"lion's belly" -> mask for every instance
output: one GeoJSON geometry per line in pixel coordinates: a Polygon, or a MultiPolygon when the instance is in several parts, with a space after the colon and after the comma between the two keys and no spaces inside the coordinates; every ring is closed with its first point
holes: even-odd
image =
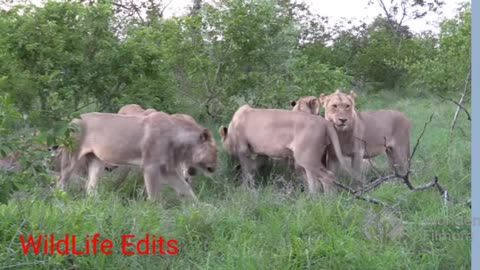
{"type": "Polygon", "coordinates": [[[253,150],[257,154],[269,156],[269,157],[274,158],[282,159],[291,157],[292,156],[292,152],[288,149],[285,147],[278,147],[278,145],[271,144],[273,145],[263,145],[255,146],[253,150]]]}
{"type": "Polygon", "coordinates": [[[140,144],[141,136],[128,136],[129,134],[124,129],[124,132],[117,132],[108,134],[102,133],[89,134],[88,142],[88,147],[93,153],[96,156],[104,162],[115,165],[134,165],[141,166],[142,154],[140,144]]]}
{"type": "Polygon", "coordinates": [[[342,151],[342,154],[349,157],[353,157],[358,151],[358,149],[365,149],[363,156],[363,158],[370,158],[383,154],[385,150],[385,148],[383,144],[375,143],[370,142],[370,143],[360,140],[363,142],[361,142],[356,145],[352,142],[346,142],[340,143],[342,151]]]}
{"type": "Polygon", "coordinates": [[[141,156],[141,152],[136,149],[131,149],[129,146],[128,149],[116,147],[117,148],[109,147],[98,147],[94,151],[95,156],[96,156],[103,161],[110,164],[115,165],[134,165],[141,166],[142,159],[141,156]]]}
{"type": "Polygon", "coordinates": [[[141,166],[142,162],[142,160],[141,156],[136,155],[134,156],[130,155],[131,153],[128,156],[115,154],[107,154],[101,153],[103,154],[96,154],[101,160],[107,163],[109,163],[113,165],[132,165],[141,166]]]}
{"type": "Polygon", "coordinates": [[[292,151],[288,147],[289,141],[291,141],[291,137],[290,134],[285,134],[285,132],[278,132],[275,134],[261,134],[257,133],[255,137],[251,137],[250,140],[252,150],[257,154],[265,155],[273,158],[277,158],[282,159],[292,157],[292,151]]]}

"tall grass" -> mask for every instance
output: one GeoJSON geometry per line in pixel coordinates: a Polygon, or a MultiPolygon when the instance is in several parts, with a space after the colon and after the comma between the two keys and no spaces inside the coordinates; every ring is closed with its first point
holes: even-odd
{"type": "MultiPolygon", "coordinates": [[[[8,269],[410,269],[470,269],[470,209],[458,204],[446,203],[435,189],[413,193],[404,184],[397,182],[386,183],[369,194],[391,206],[387,208],[351,198],[348,194],[308,196],[301,191],[293,174],[276,165],[263,175],[263,180],[255,192],[246,191],[239,185],[232,161],[221,151],[219,172],[212,178],[198,177],[193,186],[201,201],[196,204],[186,204],[170,196],[161,204],[147,201],[141,187],[141,175],[132,174],[123,188],[115,189],[109,178],[101,182],[99,197],[89,198],[81,191],[72,191],[67,194],[39,187],[32,187],[31,191],[15,194],[6,205],[0,205],[0,267],[8,269]],[[67,232],[84,240],[86,235],[101,234],[101,239],[111,239],[115,244],[112,255],[96,255],[74,256],[23,254],[19,236],[52,234],[62,238],[67,232]],[[177,240],[179,252],[176,256],[148,255],[125,256],[121,252],[122,235],[134,234],[137,241],[149,234],[177,240]]],[[[359,102],[363,110],[385,108],[397,109],[406,113],[413,123],[412,148],[431,113],[434,117],[425,134],[414,158],[412,181],[417,186],[437,176],[450,194],[461,201],[470,198],[470,124],[461,114],[457,130],[449,131],[455,106],[432,97],[419,99],[401,98],[381,93],[376,96],[363,97],[359,102]]],[[[208,125],[215,132],[219,123],[208,125]]]]}

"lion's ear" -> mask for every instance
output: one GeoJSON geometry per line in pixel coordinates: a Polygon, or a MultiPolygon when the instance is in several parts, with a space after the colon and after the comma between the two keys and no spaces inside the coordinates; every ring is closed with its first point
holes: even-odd
{"type": "Polygon", "coordinates": [[[323,93],[321,94],[320,95],[319,100],[321,105],[324,107],[325,107],[328,99],[328,96],[323,93]]]}
{"type": "Polygon", "coordinates": [[[350,96],[354,99],[358,96],[357,95],[353,90],[350,92],[350,96]]]}
{"type": "Polygon", "coordinates": [[[225,139],[227,135],[228,130],[227,127],[221,126],[219,129],[220,137],[221,135],[222,139],[225,139]]]}
{"type": "Polygon", "coordinates": [[[207,141],[211,139],[211,135],[209,130],[207,129],[205,129],[201,132],[200,137],[200,141],[203,142],[207,141]]]}
{"type": "Polygon", "coordinates": [[[351,101],[353,106],[356,107],[355,104],[356,106],[355,98],[357,97],[356,93],[352,90],[348,96],[347,96],[350,100],[351,101]]]}
{"type": "Polygon", "coordinates": [[[321,106],[320,98],[315,98],[311,99],[308,103],[310,108],[312,108],[317,114],[321,106]]]}
{"type": "Polygon", "coordinates": [[[291,101],[291,103],[290,103],[293,108],[296,104],[296,101],[291,101]]]}

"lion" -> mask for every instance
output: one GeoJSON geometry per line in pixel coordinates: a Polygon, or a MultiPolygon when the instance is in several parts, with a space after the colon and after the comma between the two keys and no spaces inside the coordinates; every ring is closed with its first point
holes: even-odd
{"type": "MultiPolygon", "coordinates": [[[[408,179],[410,163],[410,138],[411,122],[401,111],[389,110],[365,111],[361,112],[356,109],[355,102],[356,94],[352,90],[349,95],[337,90],[332,94],[328,95],[322,94],[320,97],[320,101],[325,111],[325,119],[333,123],[338,135],[343,154],[352,158],[352,168],[354,172],[361,172],[362,158],[370,159],[385,153],[396,175],[408,179]]],[[[365,181],[362,176],[360,180],[360,184],[364,185],[365,181]]],[[[332,153],[332,160],[335,160],[334,153],[332,153]]]]}
{"type": "Polygon", "coordinates": [[[95,194],[99,171],[106,164],[121,166],[130,165],[140,167],[143,172],[148,198],[152,200],[158,200],[160,189],[167,185],[172,186],[179,195],[194,200],[198,200],[191,187],[184,179],[181,165],[184,164],[188,168],[192,167],[200,171],[207,176],[211,176],[217,169],[217,149],[215,141],[209,130],[191,122],[181,120],[164,113],[153,113],[146,116],[126,115],[93,112],[83,114],[77,119],[72,120],[71,124],[79,126],[80,132],[76,133],[76,146],[69,159],[62,158],[61,171],[57,187],[64,189],[78,161],[84,158],[88,158],[88,178],[87,193],[95,194]]]}
{"type": "Polygon", "coordinates": [[[305,96],[296,101],[291,101],[292,111],[296,111],[308,113],[315,115],[319,115],[320,113],[321,106],[319,98],[318,98],[314,96],[305,96]]]}
{"type": "Polygon", "coordinates": [[[292,160],[297,170],[302,171],[306,184],[309,193],[316,193],[323,187],[324,192],[335,192],[335,177],[332,172],[326,169],[322,161],[326,149],[331,143],[338,156],[342,158],[338,138],[332,124],[324,119],[303,113],[277,109],[255,109],[247,105],[242,105],[234,114],[228,127],[221,126],[219,130],[223,145],[227,153],[239,160],[243,177],[243,183],[249,186],[253,185],[252,173],[258,168],[259,162],[258,157],[262,161],[266,158],[285,160],[292,160]]]}
{"type": "MultiPolygon", "coordinates": [[[[151,108],[149,109],[143,109],[140,105],[136,104],[127,104],[119,109],[118,114],[127,115],[133,115],[146,116],[151,114],[152,113],[160,113],[167,114],[165,113],[151,108]]],[[[172,114],[171,116],[178,118],[176,119],[181,119],[192,122],[193,123],[198,124],[195,120],[194,118],[189,115],[185,114],[181,114],[177,113],[178,114],[172,114]]]]}
{"type": "Polygon", "coordinates": [[[161,112],[151,108],[146,110],[141,107],[140,105],[136,104],[127,104],[120,108],[118,112],[116,113],[123,115],[141,115],[146,116],[152,113],[154,113],[161,112]]]}
{"type": "MultiPolygon", "coordinates": [[[[129,115],[145,116],[149,115],[153,113],[159,113],[169,115],[165,113],[151,108],[144,110],[140,105],[136,104],[128,104],[119,109],[118,114],[129,115]]],[[[193,182],[193,178],[196,174],[195,168],[188,168],[184,167],[183,172],[185,180],[190,184],[194,183],[193,182]]],[[[193,124],[198,125],[194,118],[189,115],[176,113],[177,114],[171,114],[171,116],[177,119],[189,122],[193,124]]],[[[120,184],[125,180],[130,171],[130,168],[122,168],[120,175],[117,182],[120,184]]]]}
{"type": "MultiPolygon", "coordinates": [[[[69,158],[69,153],[65,152],[64,146],[55,145],[48,148],[52,159],[51,169],[54,174],[60,173],[61,167],[62,155],[66,154],[67,156],[64,158],[69,158]]],[[[117,186],[121,185],[127,177],[130,172],[132,168],[131,166],[121,166],[121,167],[108,164],[104,164],[104,170],[99,171],[98,177],[100,177],[106,172],[111,172],[115,169],[118,173],[118,174],[114,181],[115,181],[117,186]]],[[[153,109],[144,110],[140,105],[134,104],[128,104],[120,108],[117,114],[126,115],[147,115],[153,112],[158,112],[153,109]]],[[[80,178],[84,179],[88,177],[88,166],[89,158],[84,158],[77,161],[76,169],[72,174],[80,178]]]]}
{"type": "MultiPolygon", "coordinates": [[[[291,101],[292,111],[295,111],[307,113],[315,115],[320,115],[321,111],[320,111],[322,107],[321,102],[319,97],[311,96],[307,96],[300,98],[296,101],[291,101]]],[[[375,165],[374,159],[362,159],[361,170],[363,173],[367,173],[373,169],[375,165]]],[[[346,159],[351,162],[351,158],[347,156],[346,159]]]]}

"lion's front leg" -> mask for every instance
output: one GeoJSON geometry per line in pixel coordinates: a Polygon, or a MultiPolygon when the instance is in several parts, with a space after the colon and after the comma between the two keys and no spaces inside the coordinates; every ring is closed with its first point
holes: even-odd
{"type": "Polygon", "coordinates": [[[145,166],[143,170],[144,176],[144,180],[147,193],[149,199],[152,200],[157,200],[159,199],[160,191],[160,169],[158,166],[152,165],[148,165],[150,166],[145,166]]]}
{"type": "Polygon", "coordinates": [[[198,201],[198,199],[194,193],[192,187],[191,189],[191,185],[185,180],[185,178],[182,171],[182,173],[175,171],[175,172],[163,174],[163,172],[161,177],[167,182],[167,184],[173,187],[177,193],[179,195],[188,199],[190,199],[194,201],[198,201]]]}
{"type": "Polygon", "coordinates": [[[195,195],[191,187],[185,180],[183,176],[175,170],[173,171],[168,170],[165,166],[159,166],[151,165],[149,166],[145,166],[144,171],[145,187],[146,185],[147,192],[149,199],[154,200],[159,200],[160,198],[161,188],[167,185],[171,186],[175,190],[177,194],[192,200],[197,201],[198,199],[195,195]]]}
{"type": "Polygon", "coordinates": [[[104,169],[104,165],[103,162],[96,157],[91,157],[88,162],[88,180],[86,190],[87,188],[87,193],[90,195],[96,195],[98,179],[99,178],[101,173],[104,169]]]}

